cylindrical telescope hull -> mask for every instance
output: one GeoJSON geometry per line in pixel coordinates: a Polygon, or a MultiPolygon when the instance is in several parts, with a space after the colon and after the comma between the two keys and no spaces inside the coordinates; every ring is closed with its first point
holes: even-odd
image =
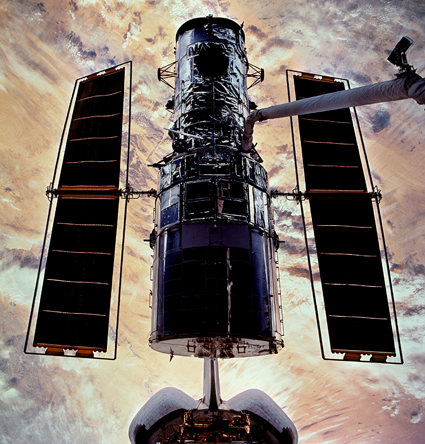
{"type": "Polygon", "coordinates": [[[194,19],[184,24],[177,33],[174,105],[174,119],[173,132],[169,132],[173,140],[173,149],[178,152],[185,152],[189,150],[211,148],[215,154],[224,149],[238,151],[241,143],[244,122],[249,113],[249,101],[247,96],[246,75],[248,67],[246,57],[243,31],[235,22],[226,19],[216,18],[209,22],[205,19],[194,19]],[[191,134],[195,137],[187,136],[191,134]]]}
{"type": "Polygon", "coordinates": [[[154,254],[151,345],[153,349],[173,355],[228,357],[260,355],[277,352],[283,345],[275,252],[278,242],[274,229],[267,175],[263,167],[248,155],[241,152],[243,124],[250,111],[246,83],[248,66],[242,28],[231,20],[209,17],[186,22],[177,33],[174,105],[174,125],[170,132],[173,142],[174,156],[165,163],[160,172],[160,188],[157,200],[154,254]]]}
{"type": "Polygon", "coordinates": [[[276,240],[274,235],[266,172],[258,163],[241,155],[234,157],[226,164],[214,165],[202,164],[203,156],[199,154],[179,157],[163,168],[160,193],[157,202],[156,219],[158,231],[154,252],[152,325],[151,348],[165,353],[203,357],[211,355],[219,357],[250,356],[277,352],[282,347],[277,271],[275,258],[276,240]]]}

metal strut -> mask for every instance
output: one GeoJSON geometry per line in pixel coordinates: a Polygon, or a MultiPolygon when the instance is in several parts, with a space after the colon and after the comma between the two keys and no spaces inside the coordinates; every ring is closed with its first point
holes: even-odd
{"type": "Polygon", "coordinates": [[[263,82],[265,76],[264,69],[256,66],[251,63],[247,63],[248,69],[252,69],[254,71],[251,73],[247,72],[246,77],[250,77],[255,79],[254,81],[247,89],[251,88],[259,83],[263,82]]]}
{"type": "MultiPolygon", "coordinates": [[[[94,194],[100,194],[106,191],[111,195],[117,195],[124,199],[130,200],[131,199],[138,199],[142,195],[146,195],[149,197],[157,197],[157,191],[153,188],[149,190],[145,191],[138,191],[134,190],[132,186],[125,187],[127,188],[116,190],[104,190],[97,188],[92,189],[88,188],[85,190],[87,195],[94,194]]],[[[58,189],[54,188],[51,182],[47,187],[46,192],[46,196],[50,202],[53,198],[65,195],[75,194],[75,190],[71,189],[58,189]]]]}
{"type": "Polygon", "coordinates": [[[311,197],[316,197],[328,195],[338,195],[348,194],[352,196],[358,195],[358,196],[375,200],[379,204],[382,199],[382,193],[380,189],[375,185],[372,192],[353,192],[342,190],[341,191],[335,190],[331,190],[329,191],[325,190],[316,192],[300,192],[297,186],[290,192],[279,192],[278,190],[272,189],[270,192],[270,197],[275,198],[282,196],[286,197],[287,201],[295,201],[298,203],[307,199],[311,197]]]}
{"type": "Polygon", "coordinates": [[[146,195],[149,197],[157,197],[157,191],[153,188],[149,190],[145,191],[137,191],[132,188],[134,187],[129,186],[123,189],[120,189],[120,196],[128,201],[131,199],[137,199],[142,195],[146,195]]]}
{"type": "Polygon", "coordinates": [[[174,91],[174,87],[164,79],[171,78],[173,78],[177,76],[176,72],[174,71],[174,67],[176,63],[176,61],[175,61],[163,67],[158,68],[157,73],[158,80],[164,83],[168,86],[172,88],[174,91]]]}
{"type": "Polygon", "coordinates": [[[219,372],[217,358],[211,356],[204,358],[204,383],[203,388],[204,394],[202,402],[204,404],[211,410],[218,410],[222,404],[220,393],[219,372]]]}
{"type": "Polygon", "coordinates": [[[278,190],[272,189],[270,192],[271,197],[274,198],[282,196],[285,196],[288,201],[295,201],[298,203],[305,200],[308,196],[304,193],[299,191],[298,187],[296,187],[290,192],[279,192],[278,190]]]}

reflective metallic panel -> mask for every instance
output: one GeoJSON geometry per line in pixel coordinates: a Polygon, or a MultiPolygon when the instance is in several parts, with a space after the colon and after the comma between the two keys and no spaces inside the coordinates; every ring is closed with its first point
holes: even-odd
{"type": "MultiPolygon", "coordinates": [[[[248,68],[243,31],[238,25],[228,19],[214,19],[210,25],[204,25],[205,20],[194,19],[178,30],[177,38],[174,107],[174,120],[173,131],[169,133],[173,140],[173,149],[177,152],[189,151],[204,146],[212,147],[218,152],[222,149],[237,150],[240,145],[244,120],[249,113],[249,103],[246,91],[246,76],[248,68]]],[[[216,161],[216,165],[200,165],[200,174],[210,174],[213,168],[217,175],[229,173],[226,165],[218,166],[216,161]]]]}

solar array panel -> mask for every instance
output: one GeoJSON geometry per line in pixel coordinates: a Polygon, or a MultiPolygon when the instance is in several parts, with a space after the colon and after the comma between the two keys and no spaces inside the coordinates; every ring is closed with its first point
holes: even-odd
{"type": "Polygon", "coordinates": [[[78,189],[86,187],[108,188],[118,189],[119,183],[124,87],[124,69],[112,73],[98,76],[80,84],[70,127],[59,184],[60,188],[74,188],[78,189]]]}
{"type": "Polygon", "coordinates": [[[106,351],[114,255],[119,201],[117,197],[87,197],[82,194],[77,197],[59,197],[49,250],[34,341],[35,346],[71,348],[78,347],[91,348],[97,351],[106,351]]]}
{"type": "Polygon", "coordinates": [[[64,350],[76,350],[76,356],[94,357],[93,352],[107,352],[109,323],[119,211],[121,203],[120,194],[120,179],[126,69],[125,65],[79,80],[64,151],[58,185],[53,194],[57,199],[56,211],[54,216],[33,342],[33,347],[46,347],[46,354],[64,354],[64,350]]]}
{"type": "MultiPolygon", "coordinates": [[[[331,352],[345,354],[345,359],[359,360],[363,354],[372,354],[372,360],[385,361],[387,356],[396,356],[392,325],[372,199],[372,193],[368,192],[350,109],[342,109],[298,116],[298,123],[306,190],[309,201],[316,245],[331,352]]],[[[297,100],[342,90],[345,83],[310,75],[295,75],[293,81],[297,100]]]]}

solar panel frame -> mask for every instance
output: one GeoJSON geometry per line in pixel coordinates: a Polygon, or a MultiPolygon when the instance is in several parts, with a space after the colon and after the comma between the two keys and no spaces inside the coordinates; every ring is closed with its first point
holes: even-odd
{"type": "MultiPolygon", "coordinates": [[[[119,309],[127,200],[120,198],[120,189],[128,187],[128,173],[131,102],[131,71],[132,65],[131,61],[76,80],[64,127],[53,177],[47,193],[50,201],[47,224],[24,352],[31,354],[49,354],[106,359],[116,359],[119,309]],[[75,135],[75,121],[103,119],[99,113],[108,114],[105,101],[88,109],[78,105],[80,98],[87,103],[93,100],[99,102],[99,96],[88,100],[89,94],[99,95],[110,92],[94,87],[116,82],[119,77],[121,86],[120,97],[122,110],[120,118],[122,123],[119,129],[116,124],[114,130],[120,134],[112,148],[108,140],[111,125],[105,125],[106,130],[97,125],[86,125],[89,130],[82,135],[90,142],[76,152],[70,148],[71,140],[75,135]],[[92,181],[90,175],[77,182],[72,182],[73,173],[62,174],[67,170],[66,161],[79,162],[87,160],[110,160],[111,151],[114,156],[114,180],[92,181]],[[75,332],[73,339],[62,326],[66,324],[79,327],[68,329],[75,332]],[[101,138],[102,145],[96,148],[93,143],[94,137],[101,138]],[[92,344],[84,344],[85,338],[92,335],[92,344]],[[89,293],[90,298],[80,296],[89,293]],[[107,153],[101,152],[105,146],[107,153]],[[56,330],[57,338],[52,334],[56,330]]],[[[114,99],[112,114],[116,114],[118,101],[114,99]]]]}
{"type": "MultiPolygon", "coordinates": [[[[355,109],[345,109],[291,118],[291,122],[298,189],[301,183],[305,185],[307,201],[301,202],[314,301],[323,359],[339,360],[343,359],[395,363],[403,363],[388,261],[378,203],[373,198],[374,187],[355,109]],[[330,120],[339,121],[342,115],[351,120],[354,130],[343,136],[344,155],[339,157],[334,146],[342,140],[334,135],[329,139],[330,133],[322,130],[322,136],[310,130],[307,135],[314,134],[313,142],[320,142],[320,147],[324,147],[323,142],[333,142],[324,148],[330,152],[329,157],[323,156],[323,149],[318,153],[308,153],[309,147],[305,137],[300,137],[300,130],[305,122],[330,120]],[[337,165],[355,167],[359,173],[353,181],[353,173],[340,178],[312,177],[308,170],[308,164],[317,164],[323,176],[337,165]],[[351,271],[358,262],[362,262],[362,278],[356,282],[351,271]],[[345,329],[356,333],[345,337],[345,349],[343,345],[344,333],[341,322],[353,323],[345,329]],[[359,146],[356,153],[345,155],[353,142],[359,146]],[[383,326],[378,334],[372,324],[379,324],[384,317],[383,326]],[[333,238],[325,234],[327,230],[332,233],[333,238]],[[346,297],[341,299],[341,288],[346,297]],[[333,165],[326,168],[321,165],[333,165]],[[347,243],[348,233],[351,238],[347,243]]],[[[287,70],[288,90],[289,99],[298,99],[349,87],[349,80],[287,70]],[[309,91],[301,97],[295,90],[296,79],[308,79],[311,87],[317,80],[330,91],[309,91]]]]}

